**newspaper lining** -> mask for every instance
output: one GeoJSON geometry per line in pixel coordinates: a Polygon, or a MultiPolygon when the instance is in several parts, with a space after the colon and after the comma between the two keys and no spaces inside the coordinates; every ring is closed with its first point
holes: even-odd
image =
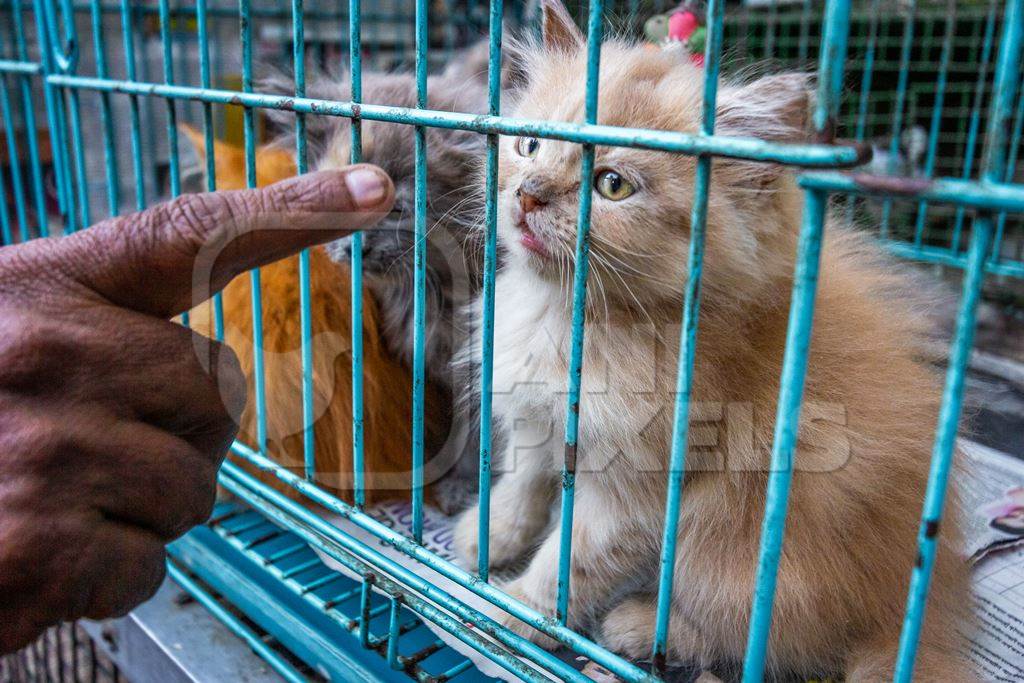
{"type": "MultiPolygon", "coordinates": [[[[978,625],[977,631],[969,636],[969,655],[983,681],[1024,682],[1024,463],[1001,453],[970,442],[961,441],[960,446],[966,458],[960,471],[962,503],[967,519],[967,546],[964,551],[974,565],[972,582],[978,625]],[[1013,532],[1017,518],[1022,524],[1019,533],[1013,532]]],[[[339,515],[327,519],[344,531],[427,579],[474,609],[492,615],[497,611],[490,603],[454,582],[427,568],[339,515]]],[[[427,507],[424,516],[424,547],[449,561],[458,564],[453,542],[454,519],[427,507]]],[[[472,660],[484,674],[502,680],[516,682],[518,678],[427,620],[426,625],[452,647],[472,660]]],[[[411,535],[411,507],[406,501],[376,505],[367,512],[386,526],[405,535],[411,535]]],[[[613,681],[617,678],[593,662],[567,651],[555,654],[596,681],[613,681]]],[[[331,567],[349,574],[339,563],[322,554],[322,558],[331,567]]],[[[491,579],[500,588],[501,574],[491,579]]],[[[704,672],[702,680],[718,680],[704,672]]],[[[699,671],[682,678],[691,680],[699,671]]]]}

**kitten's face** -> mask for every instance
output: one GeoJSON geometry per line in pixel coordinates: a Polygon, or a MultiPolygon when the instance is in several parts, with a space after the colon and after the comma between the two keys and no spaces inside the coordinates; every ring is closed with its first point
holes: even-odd
{"type": "MultiPolygon", "coordinates": [[[[597,146],[595,151],[590,236],[591,283],[596,285],[598,299],[634,307],[680,298],[685,281],[696,162],[691,156],[636,149],[597,146]]],[[[499,175],[499,235],[508,249],[510,267],[526,268],[555,283],[570,284],[576,240],[582,151],[579,144],[528,137],[502,139],[499,175]]],[[[704,73],[681,51],[655,51],[611,41],[603,45],[598,124],[696,133],[699,129],[704,73]]],[[[707,262],[715,266],[706,283],[728,289],[745,280],[757,281],[761,234],[772,222],[770,198],[779,169],[716,158],[708,212],[707,262]]],[[[516,117],[582,122],[585,97],[585,48],[581,40],[577,46],[538,47],[528,61],[529,82],[518,101],[516,117]]],[[[748,86],[721,86],[718,129],[727,134],[777,139],[791,133],[788,110],[800,98],[806,110],[806,78],[799,76],[769,77],[748,86]]]]}
{"type": "MultiPolygon", "coordinates": [[[[414,129],[410,126],[378,121],[363,121],[361,130],[362,160],[379,166],[391,176],[396,188],[396,203],[388,217],[372,230],[363,234],[363,265],[368,277],[396,284],[407,283],[412,267],[412,250],[414,243],[414,129]]],[[[484,142],[479,135],[462,131],[427,129],[427,160],[428,194],[426,223],[430,238],[429,265],[437,270],[448,270],[439,243],[447,237],[461,241],[474,233],[476,194],[472,181],[484,142]]],[[[363,83],[364,101],[406,107],[415,107],[415,80],[408,74],[368,74],[363,83]]],[[[455,85],[443,76],[430,83],[431,108],[474,111],[486,103],[478,84],[463,82],[455,85]]],[[[338,119],[318,163],[319,168],[343,167],[349,163],[351,152],[351,122],[347,119],[338,119]]],[[[351,247],[351,238],[345,238],[328,247],[336,258],[348,258],[351,247]]]]}
{"type": "MultiPolygon", "coordinates": [[[[694,171],[694,159],[672,154],[625,148],[598,146],[595,151],[591,217],[591,276],[606,295],[616,299],[662,297],[661,286],[678,289],[685,260],[694,171]]],[[[582,149],[579,145],[554,140],[526,137],[504,139],[501,151],[499,230],[514,263],[565,285],[576,243],[582,149]]],[[[695,131],[700,103],[701,77],[699,69],[657,53],[607,44],[602,59],[611,66],[601,70],[599,124],[695,131]]],[[[579,122],[585,104],[584,56],[582,51],[571,54],[554,54],[536,64],[516,116],[579,122]]]]}

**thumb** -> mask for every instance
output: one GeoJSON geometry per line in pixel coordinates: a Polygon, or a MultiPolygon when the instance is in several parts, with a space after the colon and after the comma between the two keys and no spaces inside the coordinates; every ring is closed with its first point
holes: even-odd
{"type": "Polygon", "coordinates": [[[374,225],[390,211],[394,201],[394,185],[383,171],[371,165],[358,165],[339,170],[323,171],[287,179],[264,188],[184,195],[139,213],[112,219],[58,241],[43,259],[54,259],[61,272],[119,306],[166,318],[200,303],[244,271],[288,256],[300,250],[374,225]]]}

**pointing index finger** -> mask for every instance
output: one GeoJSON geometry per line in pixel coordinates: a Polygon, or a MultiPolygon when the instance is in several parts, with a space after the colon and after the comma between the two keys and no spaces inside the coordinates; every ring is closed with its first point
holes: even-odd
{"type": "Polygon", "coordinates": [[[63,272],[116,305],[167,318],[208,298],[241,272],[285,257],[307,247],[335,239],[376,224],[390,209],[394,201],[394,186],[383,170],[367,164],[340,170],[322,171],[288,179],[261,189],[228,191],[185,195],[137,214],[112,219],[61,240],[52,254],[61,262],[63,272]]]}

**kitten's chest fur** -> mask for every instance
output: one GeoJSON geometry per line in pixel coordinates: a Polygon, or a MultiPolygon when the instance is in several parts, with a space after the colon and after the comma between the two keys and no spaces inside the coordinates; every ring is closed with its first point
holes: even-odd
{"type": "MultiPolygon", "coordinates": [[[[588,321],[585,332],[579,427],[579,443],[592,468],[604,469],[623,458],[652,460],[667,452],[668,418],[671,413],[671,392],[659,367],[663,358],[675,355],[674,344],[649,325],[613,320],[588,321]]],[[[494,411],[512,434],[522,429],[523,422],[533,424],[533,430],[548,429],[551,435],[550,452],[560,454],[564,431],[572,333],[571,306],[557,286],[519,272],[506,272],[499,276],[496,290],[494,358],[494,411]]]]}

